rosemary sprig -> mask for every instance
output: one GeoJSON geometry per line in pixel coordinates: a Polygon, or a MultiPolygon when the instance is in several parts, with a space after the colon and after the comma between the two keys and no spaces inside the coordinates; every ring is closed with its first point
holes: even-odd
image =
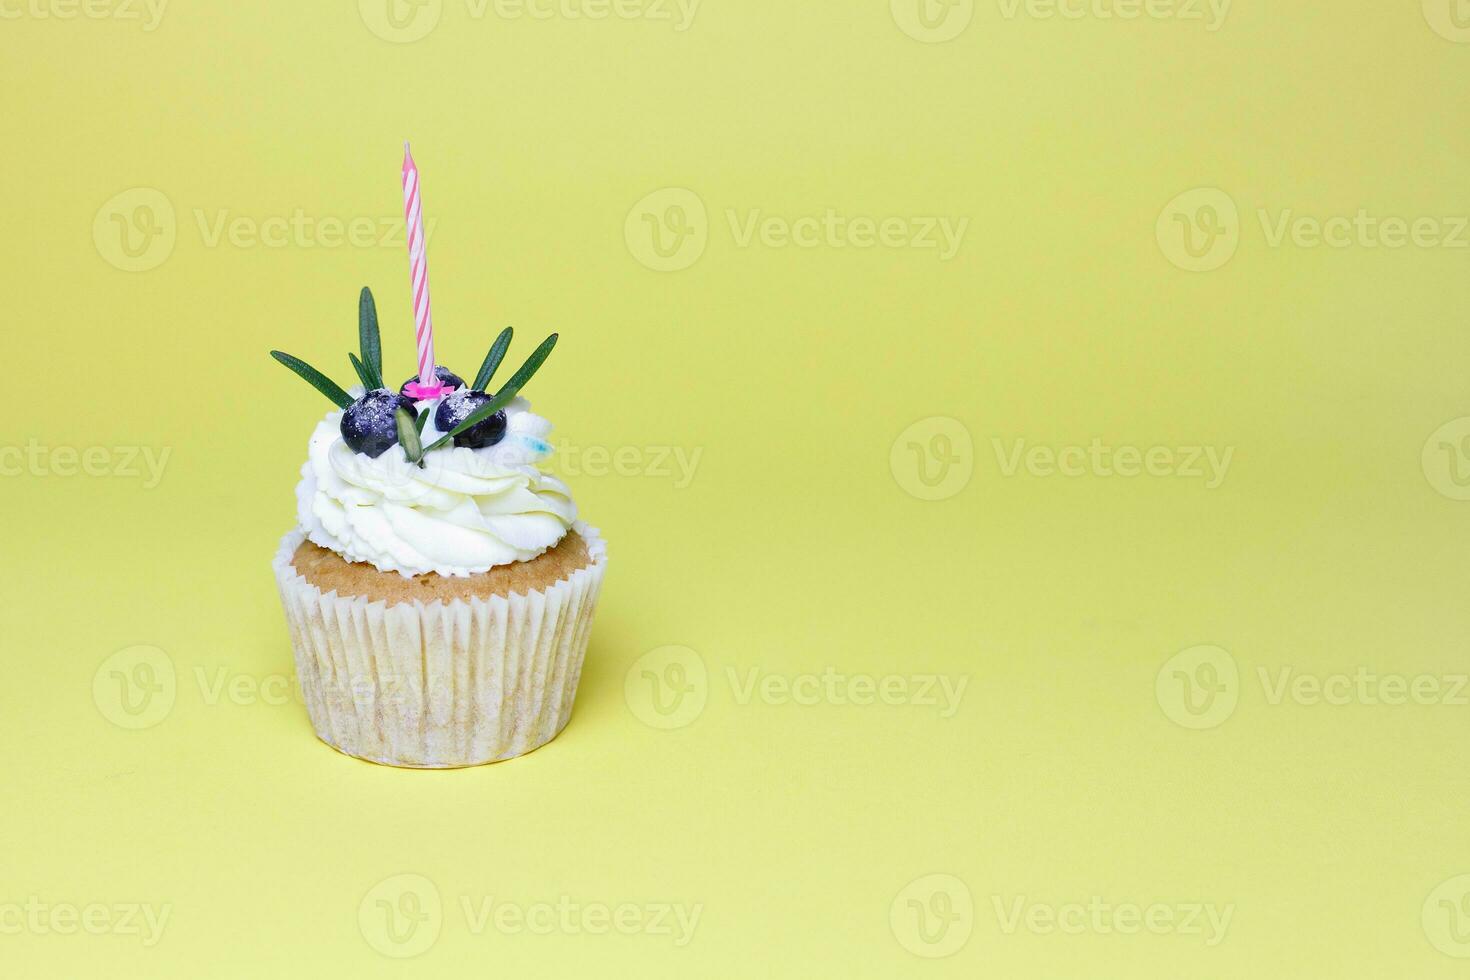
{"type": "Polygon", "coordinates": [[[548,358],[558,339],[558,334],[553,333],[541,344],[500,390],[501,393],[509,391],[513,397],[530,379],[548,358]]]}
{"type": "Polygon", "coordinates": [[[366,390],[370,391],[382,386],[377,384],[367,368],[361,360],[355,355],[349,352],[348,356],[357,375],[366,390]]]}
{"type": "Polygon", "coordinates": [[[512,327],[506,327],[499,335],[493,344],[480,368],[472,386],[473,390],[484,391],[503,359],[511,342],[513,331],[512,327]]]}
{"type": "Polygon", "coordinates": [[[490,401],[472,413],[461,423],[424,449],[425,453],[444,446],[457,436],[488,418],[509,403],[536,372],[548,357],[558,338],[558,334],[552,334],[542,343],[490,401]]]}
{"type": "Polygon", "coordinates": [[[375,384],[364,382],[370,390],[383,387],[381,343],[378,318],[374,299],[369,288],[363,287],[360,294],[359,309],[359,337],[362,362],[370,372],[375,384]]]}
{"type": "Polygon", "coordinates": [[[340,408],[345,409],[353,403],[351,396],[338,385],[319,371],[300,359],[280,351],[272,350],[270,353],[273,358],[294,372],[331,400],[340,408]]]}
{"type": "Polygon", "coordinates": [[[401,407],[396,410],[394,415],[397,429],[398,439],[411,463],[420,463],[425,453],[419,436],[420,430],[413,416],[405,409],[401,407]]]}

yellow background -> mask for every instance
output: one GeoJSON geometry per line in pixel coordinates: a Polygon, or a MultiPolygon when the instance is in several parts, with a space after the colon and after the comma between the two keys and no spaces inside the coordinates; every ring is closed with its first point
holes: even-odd
{"type": "Polygon", "coordinates": [[[1313,5],[1239,0],[1224,19],[1057,17],[988,0],[943,44],[918,40],[903,4],[704,0],[686,31],[652,17],[518,17],[452,0],[398,13],[430,31],[411,43],[385,38],[374,4],[173,1],[151,31],[141,5],[64,18],[68,0],[3,0],[0,43],[4,112],[5,447],[122,447],[171,452],[159,483],[38,463],[3,476],[0,905],[168,905],[160,942],[127,935],[0,934],[0,973],[15,976],[330,976],[1094,976],[1461,976],[1466,966],[1420,917],[1456,913],[1435,889],[1469,870],[1463,704],[1328,704],[1268,696],[1282,669],[1319,678],[1364,671],[1451,681],[1466,669],[1462,487],[1421,459],[1470,449],[1464,248],[1271,245],[1260,214],[1434,218],[1465,216],[1469,47],[1412,1],[1313,5]],[[407,262],[401,246],[355,247],[292,232],[282,247],[212,236],[221,219],[260,229],[272,217],[392,219],[405,137],[422,167],[440,359],[468,375],[501,325],[516,325],[515,364],[551,329],[563,341],[527,392],[568,445],[643,452],[641,470],[570,477],[584,516],[607,533],[613,559],[572,724],[543,751],[497,767],[439,773],[383,769],[338,756],[314,739],[303,708],[250,694],[292,675],[291,651],[267,563],[287,527],[307,433],[327,403],[265,356],[279,346],[348,381],[359,287],[376,290],[392,377],[412,371],[407,262]],[[474,933],[460,900],[702,906],[693,936],[474,933]],[[1232,447],[1225,479],[1006,474],[995,447],[1088,445],[1232,447]],[[953,259],[924,248],[742,245],[735,229],[753,210],[791,222],[804,215],[969,219],[953,259]],[[1233,906],[1226,936],[1006,931],[995,909],[1017,899],[1056,910],[1077,902],[1233,906]],[[734,677],[821,674],[828,666],[851,675],[968,678],[960,708],[742,699],[734,677]],[[370,889],[402,872],[425,876],[443,900],[439,938],[415,960],[380,955],[358,913],[370,889]],[[1235,254],[1210,272],[1180,269],[1157,225],[1171,199],[1195,188],[1219,188],[1238,209],[1235,254]],[[703,712],[672,731],[644,724],[635,661],[669,644],[689,648],[706,668],[703,712]],[[1239,668],[1229,717],[1198,731],[1172,721],[1166,660],[1211,643],[1239,668]],[[677,272],[648,269],[634,205],[663,188],[687,188],[705,208],[703,254],[677,272]],[[158,723],[133,731],[114,723],[106,659],[139,644],[165,653],[176,699],[158,723]],[[909,883],[935,873],[961,881],[974,906],[954,955],[934,960],[906,923],[909,883]],[[948,453],[973,476],[944,500],[919,500],[895,439],[954,418],[972,440],[948,453]],[[144,248],[145,271],[125,271],[116,216],[170,233],[144,248]],[[703,454],[687,487],[652,463],[658,447],[703,454]]]}

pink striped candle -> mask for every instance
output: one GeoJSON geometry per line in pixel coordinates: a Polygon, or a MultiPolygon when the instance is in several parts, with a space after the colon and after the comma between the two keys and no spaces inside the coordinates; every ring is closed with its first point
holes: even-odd
{"type": "Polygon", "coordinates": [[[416,400],[436,398],[452,389],[440,384],[435,371],[436,365],[422,213],[419,170],[410,153],[409,145],[406,141],[402,180],[407,238],[410,256],[411,278],[419,373],[418,382],[407,385],[407,394],[416,400]]]}

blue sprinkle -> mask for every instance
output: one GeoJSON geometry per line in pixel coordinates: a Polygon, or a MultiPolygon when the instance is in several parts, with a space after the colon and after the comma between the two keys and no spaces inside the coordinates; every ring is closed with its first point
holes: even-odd
{"type": "Polygon", "coordinates": [[[526,446],[538,454],[545,454],[550,452],[551,448],[549,444],[537,438],[528,436],[520,436],[520,441],[526,446]]]}

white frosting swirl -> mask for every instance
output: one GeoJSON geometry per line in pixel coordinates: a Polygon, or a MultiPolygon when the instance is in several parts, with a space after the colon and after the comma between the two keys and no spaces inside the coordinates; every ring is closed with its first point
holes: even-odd
{"type": "MultiPolygon", "coordinates": [[[[528,402],[518,397],[507,406],[507,432],[500,443],[482,450],[448,446],[425,455],[422,467],[409,462],[401,446],[394,445],[374,460],[350,449],[340,437],[341,411],[330,412],[314,430],[297,492],[299,521],[309,540],[354,562],[366,562],[385,572],[398,572],[406,577],[434,572],[446,576],[468,576],[501,565],[535,558],[560,541],[578,514],[566,485],[539,470],[534,463],[550,455],[550,422],[530,412],[528,402]]],[[[426,446],[438,437],[431,417],[422,439],[426,446]]]]}

